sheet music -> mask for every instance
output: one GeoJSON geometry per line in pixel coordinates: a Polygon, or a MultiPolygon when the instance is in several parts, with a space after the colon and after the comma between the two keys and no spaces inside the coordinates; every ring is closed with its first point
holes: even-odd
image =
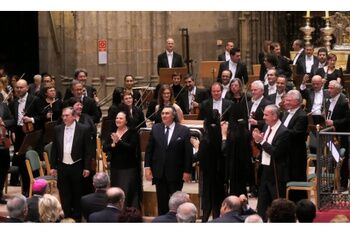
{"type": "Polygon", "coordinates": [[[337,163],[338,161],[339,163],[339,160],[340,156],[338,151],[336,147],[335,146],[332,141],[329,141],[327,144],[327,146],[332,154],[332,155],[337,163]]]}

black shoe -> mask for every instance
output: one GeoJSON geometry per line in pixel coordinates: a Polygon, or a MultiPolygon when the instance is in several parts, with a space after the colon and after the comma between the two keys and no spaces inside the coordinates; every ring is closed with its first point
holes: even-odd
{"type": "Polygon", "coordinates": [[[5,199],[1,198],[0,199],[0,204],[2,205],[6,205],[7,203],[7,201],[5,199]]]}

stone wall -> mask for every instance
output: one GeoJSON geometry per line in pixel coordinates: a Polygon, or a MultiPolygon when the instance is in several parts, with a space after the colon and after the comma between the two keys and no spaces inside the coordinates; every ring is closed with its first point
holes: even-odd
{"type": "Polygon", "coordinates": [[[282,25],[279,21],[282,13],[274,12],[202,12],[196,11],[194,12],[39,12],[39,32],[40,72],[47,71],[58,77],[62,75],[72,77],[75,67],[83,67],[88,70],[90,79],[103,75],[107,77],[116,77],[116,85],[122,85],[122,78],[127,72],[137,76],[143,76],[148,77],[157,73],[156,69],[157,55],[164,51],[165,41],[168,36],[174,37],[176,44],[176,51],[182,54],[182,49],[180,28],[188,28],[190,40],[190,57],[193,61],[194,73],[198,72],[199,62],[203,60],[216,60],[218,54],[222,53],[227,40],[232,40],[242,49],[242,60],[247,63],[249,70],[252,63],[257,63],[257,55],[261,48],[262,41],[266,39],[280,39],[282,25]],[[108,47],[108,65],[98,65],[98,52],[97,43],[98,39],[107,39],[108,47]],[[217,40],[223,40],[223,46],[217,46],[217,40]]]}

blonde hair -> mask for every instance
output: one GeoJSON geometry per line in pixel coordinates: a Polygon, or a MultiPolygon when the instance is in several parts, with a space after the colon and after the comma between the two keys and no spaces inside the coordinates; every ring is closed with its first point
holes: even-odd
{"type": "Polygon", "coordinates": [[[39,205],[38,203],[39,209],[39,216],[40,222],[56,222],[60,220],[64,217],[64,214],[60,203],[57,198],[52,195],[48,194],[45,194],[42,198],[39,199],[39,205]]]}
{"type": "Polygon", "coordinates": [[[336,216],[332,218],[330,222],[333,223],[346,223],[350,222],[346,215],[342,214],[340,214],[336,215],[336,216]]]}

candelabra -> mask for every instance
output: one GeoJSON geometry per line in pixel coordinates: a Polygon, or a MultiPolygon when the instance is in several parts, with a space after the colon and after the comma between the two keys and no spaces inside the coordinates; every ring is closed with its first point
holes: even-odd
{"type": "Polygon", "coordinates": [[[300,27],[300,30],[304,33],[304,37],[305,45],[311,44],[311,42],[310,42],[312,38],[311,33],[315,31],[315,28],[310,26],[310,19],[312,18],[309,14],[309,12],[306,16],[302,16],[306,19],[306,25],[304,27],[300,27]]]}
{"type": "Polygon", "coordinates": [[[326,26],[325,27],[320,29],[320,30],[323,34],[323,36],[324,44],[328,51],[332,50],[331,49],[331,45],[330,41],[332,40],[332,35],[335,29],[336,28],[330,27],[330,24],[329,15],[326,14],[326,16],[322,18],[324,18],[326,22],[326,26]]]}

